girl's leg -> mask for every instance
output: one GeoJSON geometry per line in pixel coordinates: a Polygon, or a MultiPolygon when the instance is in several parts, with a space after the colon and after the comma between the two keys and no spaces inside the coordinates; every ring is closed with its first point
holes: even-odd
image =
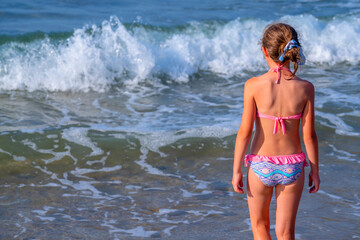
{"type": "Polygon", "coordinates": [[[265,186],[249,166],[247,177],[247,196],[250,215],[251,223],[252,228],[254,237],[255,240],[267,240],[271,239],[270,231],[269,208],[273,191],[272,187],[265,186]]]}
{"type": "Polygon", "coordinates": [[[295,224],[296,216],[299,204],[303,189],[304,183],[304,168],[299,178],[295,182],[288,185],[280,185],[278,184],[275,188],[277,204],[276,215],[276,224],[275,228],[276,234],[278,240],[295,240],[295,224]]]}

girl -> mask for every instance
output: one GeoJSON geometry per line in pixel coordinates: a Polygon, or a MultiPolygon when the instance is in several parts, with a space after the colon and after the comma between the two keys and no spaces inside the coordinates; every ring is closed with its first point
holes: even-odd
{"type": "Polygon", "coordinates": [[[317,137],[314,127],[314,86],[309,82],[300,78],[295,75],[299,64],[304,64],[305,60],[298,38],[297,33],[291,26],[282,23],[268,25],[265,29],[262,41],[262,50],[270,70],[263,75],[249,79],[245,84],[244,91],[244,104],[241,125],[236,138],[232,182],[234,190],[239,193],[244,193],[241,166],[245,156],[245,166],[249,166],[247,177],[247,197],[254,239],[271,239],[270,232],[269,209],[274,187],[276,196],[276,224],[275,228],[277,239],[295,239],[295,219],[304,184],[304,167],[308,165],[305,154],[302,152],[299,133],[300,118],[304,142],[311,168],[309,178],[310,194],[318,191],[320,183],[318,163],[318,148],[317,137]],[[251,154],[245,155],[252,133],[254,121],[256,126],[250,149],[251,154]],[[294,71],[290,72],[290,63],[294,64],[294,71]]]}

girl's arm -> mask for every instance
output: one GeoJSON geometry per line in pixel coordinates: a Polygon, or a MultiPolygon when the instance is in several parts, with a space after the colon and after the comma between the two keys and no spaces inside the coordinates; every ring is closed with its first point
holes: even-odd
{"type": "Polygon", "coordinates": [[[239,193],[244,193],[243,188],[242,190],[243,185],[241,168],[243,163],[243,161],[249,142],[251,138],[256,111],[256,108],[254,99],[253,90],[250,83],[251,79],[245,83],[244,90],[244,104],[241,125],[238,132],[235,145],[234,158],[233,171],[233,175],[232,184],[235,191],[239,193]]]}
{"type": "Polygon", "coordinates": [[[309,192],[314,193],[318,191],[320,183],[319,172],[318,148],[318,142],[314,124],[315,115],[314,112],[314,87],[310,82],[307,91],[309,94],[308,100],[305,106],[302,119],[302,125],[303,139],[308,157],[310,162],[311,170],[309,176],[309,186],[312,186],[309,192]]]}

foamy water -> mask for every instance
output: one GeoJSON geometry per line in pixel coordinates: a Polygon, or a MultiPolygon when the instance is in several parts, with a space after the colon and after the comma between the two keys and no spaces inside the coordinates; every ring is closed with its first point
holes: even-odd
{"type": "MultiPolygon", "coordinates": [[[[22,90],[33,91],[37,90],[60,91],[87,91],[92,90],[101,92],[106,91],[112,86],[122,84],[136,86],[150,79],[155,80],[165,75],[167,80],[182,83],[188,82],[190,77],[199,71],[209,71],[225,77],[241,76],[248,71],[260,71],[266,68],[258,43],[264,27],[271,22],[260,20],[248,20],[239,18],[224,24],[215,21],[208,23],[192,22],[180,29],[173,31],[159,28],[155,29],[140,25],[127,28],[121,23],[117,17],[111,17],[110,20],[104,20],[100,26],[85,26],[80,29],[76,29],[70,38],[63,39],[52,39],[46,35],[27,43],[15,42],[11,41],[1,45],[0,50],[1,59],[0,80],[0,90],[22,90]]],[[[330,66],[342,63],[357,65],[360,60],[360,53],[355,48],[360,45],[359,35],[360,21],[358,16],[336,17],[329,21],[320,20],[310,15],[300,15],[296,16],[284,16],[278,20],[290,23],[299,30],[300,37],[309,66],[330,66]]]]}

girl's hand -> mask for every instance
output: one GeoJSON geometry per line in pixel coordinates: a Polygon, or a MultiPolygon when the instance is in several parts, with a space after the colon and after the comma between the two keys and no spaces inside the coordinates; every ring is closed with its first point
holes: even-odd
{"type": "Polygon", "coordinates": [[[232,184],[235,192],[239,193],[244,194],[244,190],[242,189],[243,187],[243,179],[242,181],[243,176],[241,172],[239,173],[234,173],[233,175],[232,184]]]}
{"type": "Polygon", "coordinates": [[[319,189],[320,181],[319,174],[314,174],[312,173],[314,172],[310,171],[309,176],[309,187],[311,187],[309,191],[309,193],[316,193],[319,189]]]}

